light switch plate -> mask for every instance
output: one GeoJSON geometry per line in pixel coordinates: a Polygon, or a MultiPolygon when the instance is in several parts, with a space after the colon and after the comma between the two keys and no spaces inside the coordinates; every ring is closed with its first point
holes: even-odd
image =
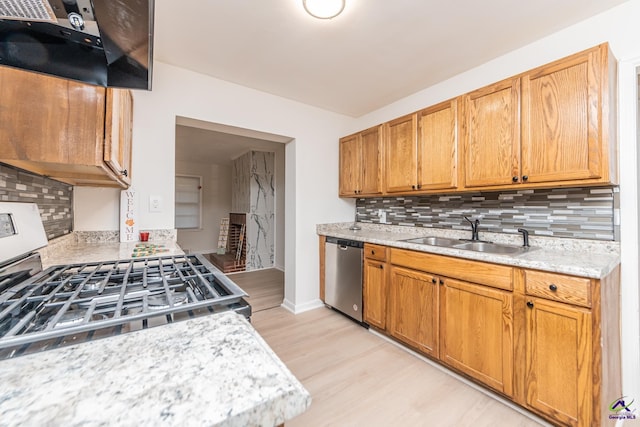
{"type": "Polygon", "coordinates": [[[162,210],[162,200],[161,196],[150,196],[149,201],[149,211],[152,212],[161,212],[162,210]]]}

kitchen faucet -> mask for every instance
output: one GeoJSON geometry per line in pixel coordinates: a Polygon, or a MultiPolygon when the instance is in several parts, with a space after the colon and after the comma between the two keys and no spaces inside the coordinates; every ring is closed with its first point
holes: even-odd
{"type": "Polygon", "coordinates": [[[479,223],[479,219],[475,219],[475,221],[470,220],[467,216],[464,216],[464,219],[468,221],[471,225],[472,235],[471,240],[474,241],[479,241],[478,229],[479,223]]]}

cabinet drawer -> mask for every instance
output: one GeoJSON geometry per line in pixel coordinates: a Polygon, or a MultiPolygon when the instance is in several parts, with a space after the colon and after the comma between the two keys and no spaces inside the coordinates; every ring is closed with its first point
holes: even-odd
{"type": "Polygon", "coordinates": [[[591,279],[530,270],[525,270],[525,281],[526,293],[530,295],[566,303],[587,307],[591,307],[591,279]]]}
{"type": "Polygon", "coordinates": [[[384,246],[366,243],[365,242],[364,249],[364,254],[365,258],[377,260],[382,261],[386,261],[386,247],[384,246]]]}
{"type": "Polygon", "coordinates": [[[478,283],[506,290],[513,290],[513,268],[511,267],[439,255],[394,248],[390,252],[390,260],[392,264],[407,267],[412,269],[462,280],[474,283],[478,283]]]}

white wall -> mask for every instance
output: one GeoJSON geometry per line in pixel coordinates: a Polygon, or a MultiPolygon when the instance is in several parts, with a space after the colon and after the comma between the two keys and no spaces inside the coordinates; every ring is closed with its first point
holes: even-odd
{"type": "MultiPolygon", "coordinates": [[[[353,122],[349,132],[361,130],[476,89],[535,67],[607,41],[618,61],[637,60],[640,66],[640,1],[633,0],[609,11],[558,32],[550,36],[426,89],[364,116],[353,122]]],[[[640,400],[640,321],[638,288],[639,284],[638,267],[638,203],[637,199],[638,163],[635,147],[637,143],[635,118],[636,106],[636,84],[635,67],[628,66],[634,70],[620,77],[618,94],[620,102],[618,109],[622,121],[619,127],[621,218],[622,282],[622,334],[623,382],[625,395],[640,400]]]]}
{"type": "Polygon", "coordinates": [[[196,230],[186,229],[177,231],[177,241],[181,248],[191,253],[197,252],[208,253],[216,251],[219,234],[220,219],[229,215],[231,203],[231,167],[213,164],[188,162],[176,162],[176,174],[202,177],[202,228],[196,230]]]}

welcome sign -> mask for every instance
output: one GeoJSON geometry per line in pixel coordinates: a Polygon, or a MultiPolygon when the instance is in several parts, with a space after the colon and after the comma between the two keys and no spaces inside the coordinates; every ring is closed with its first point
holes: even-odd
{"type": "Polygon", "coordinates": [[[120,242],[127,242],[138,241],[138,226],[137,222],[138,216],[138,210],[137,195],[135,191],[131,189],[121,191],[120,210],[120,242]]]}

